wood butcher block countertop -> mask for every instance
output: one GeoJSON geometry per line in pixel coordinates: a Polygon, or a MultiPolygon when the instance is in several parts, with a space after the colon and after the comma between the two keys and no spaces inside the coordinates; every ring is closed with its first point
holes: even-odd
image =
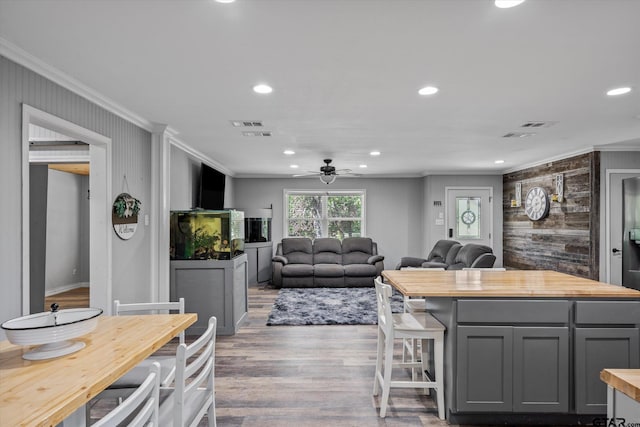
{"type": "Polygon", "coordinates": [[[623,393],[636,401],[640,402],[640,369],[604,369],[600,374],[601,379],[610,386],[623,393]]]}
{"type": "Polygon", "coordinates": [[[427,269],[414,269],[410,270],[386,270],[381,273],[387,280],[391,284],[406,296],[443,297],[464,297],[551,298],[571,297],[590,298],[619,298],[640,300],[640,291],[624,287],[591,280],[553,271],[527,270],[490,271],[484,270],[432,271],[427,269]]]}
{"type": "Polygon", "coordinates": [[[24,360],[21,356],[32,346],[18,346],[5,341],[0,341],[0,426],[55,426],[137,364],[157,350],[197,320],[197,314],[191,313],[124,316],[100,316],[95,330],[74,340],[85,342],[86,347],[74,353],[51,359],[34,361],[24,360]]]}

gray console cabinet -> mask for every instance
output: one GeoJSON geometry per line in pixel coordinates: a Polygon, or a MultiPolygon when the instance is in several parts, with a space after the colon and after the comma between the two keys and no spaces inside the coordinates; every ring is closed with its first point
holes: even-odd
{"type": "Polygon", "coordinates": [[[186,330],[188,335],[201,335],[206,329],[209,317],[216,316],[217,320],[217,335],[234,335],[247,315],[248,306],[247,297],[247,255],[243,254],[230,260],[177,260],[171,261],[170,282],[170,298],[174,300],[181,297],[185,298],[185,311],[198,313],[198,319],[196,323],[186,330]]]}
{"type": "Polygon", "coordinates": [[[256,243],[245,243],[245,252],[248,258],[248,281],[249,285],[253,285],[267,283],[271,280],[272,272],[273,242],[258,242],[256,243]]]}

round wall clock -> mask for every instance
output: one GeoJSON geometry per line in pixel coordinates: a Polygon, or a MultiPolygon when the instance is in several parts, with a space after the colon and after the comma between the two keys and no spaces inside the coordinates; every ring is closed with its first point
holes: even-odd
{"type": "Polygon", "coordinates": [[[547,193],[542,187],[533,187],[527,193],[525,201],[525,211],[527,215],[531,220],[536,221],[542,219],[548,214],[550,205],[547,193]]]}

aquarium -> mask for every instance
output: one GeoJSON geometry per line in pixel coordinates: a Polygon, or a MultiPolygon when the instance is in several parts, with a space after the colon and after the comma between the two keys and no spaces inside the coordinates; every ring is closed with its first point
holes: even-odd
{"type": "Polygon", "coordinates": [[[271,242],[271,232],[272,212],[271,208],[261,209],[241,209],[244,213],[245,243],[271,242]]]}
{"type": "Polygon", "coordinates": [[[184,211],[172,211],[170,217],[170,259],[175,260],[228,260],[244,253],[244,212],[234,210],[186,210],[184,211]]]}

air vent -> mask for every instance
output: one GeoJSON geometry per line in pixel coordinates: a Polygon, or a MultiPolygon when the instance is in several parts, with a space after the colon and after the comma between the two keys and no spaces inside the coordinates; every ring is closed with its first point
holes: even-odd
{"type": "Polygon", "coordinates": [[[536,135],[535,133],[527,132],[511,132],[504,135],[503,136],[503,137],[508,138],[519,138],[530,137],[536,135]]]}
{"type": "Polygon", "coordinates": [[[523,124],[521,127],[526,128],[547,128],[552,126],[558,122],[552,121],[531,121],[523,124]]]}
{"type": "Polygon", "coordinates": [[[272,132],[270,131],[245,131],[241,133],[243,136],[252,137],[268,137],[272,136],[272,132]]]}
{"type": "Polygon", "coordinates": [[[231,124],[235,127],[262,127],[263,125],[264,124],[260,121],[248,121],[230,120],[231,124]]]}

